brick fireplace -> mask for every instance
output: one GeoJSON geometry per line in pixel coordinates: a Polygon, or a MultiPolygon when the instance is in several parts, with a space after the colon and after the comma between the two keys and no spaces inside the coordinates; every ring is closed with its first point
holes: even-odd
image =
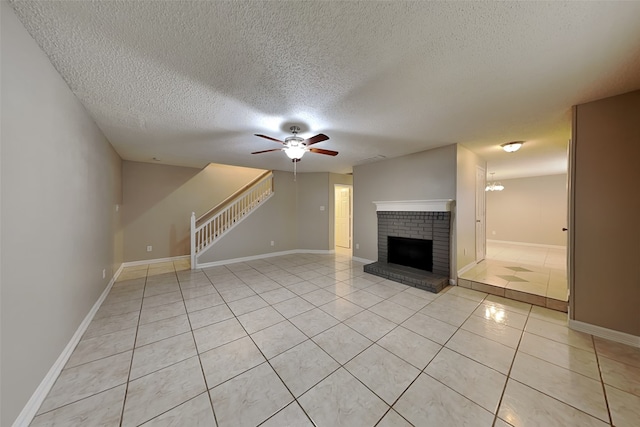
{"type": "Polygon", "coordinates": [[[438,293],[448,284],[450,273],[451,221],[451,210],[452,200],[424,200],[413,201],[376,202],[378,222],[378,261],[363,267],[366,272],[398,282],[438,293]],[[395,253],[389,253],[390,243],[395,253]]]}

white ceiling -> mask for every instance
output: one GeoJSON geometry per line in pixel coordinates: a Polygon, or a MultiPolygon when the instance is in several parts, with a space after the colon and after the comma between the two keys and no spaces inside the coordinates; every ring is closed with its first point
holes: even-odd
{"type": "Polygon", "coordinates": [[[563,172],[566,168],[566,144],[570,134],[570,106],[640,88],[640,2],[394,2],[132,1],[12,1],[15,12],[124,159],[149,162],[155,157],[167,164],[201,167],[210,162],[289,171],[293,166],[282,152],[253,155],[249,152],[279,147],[276,143],[252,136],[258,132],[283,139],[291,124],[300,124],[306,138],[322,131],[332,139],[315,146],[341,152],[337,157],[307,154],[299,165],[300,172],[325,171],[343,173],[378,156],[393,157],[459,142],[484,157],[498,179],[563,172]],[[501,151],[498,144],[513,140],[528,141],[519,152],[510,155],[501,151]]]}

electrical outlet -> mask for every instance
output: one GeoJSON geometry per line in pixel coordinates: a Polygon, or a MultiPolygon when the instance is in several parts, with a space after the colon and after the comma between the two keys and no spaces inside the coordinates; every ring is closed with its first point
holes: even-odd
{"type": "Polygon", "coordinates": [[[355,248],[358,249],[359,249],[359,243],[356,243],[355,248]]]}
{"type": "Polygon", "coordinates": [[[275,243],[272,239],[272,241],[270,241],[270,245],[273,246],[275,245],[275,243]]]}
{"type": "Polygon", "coordinates": [[[320,206],[320,211],[325,211],[325,206],[320,206]]]}
{"type": "Polygon", "coordinates": [[[116,212],[120,211],[119,210],[119,204],[116,204],[115,209],[116,212]]]}
{"type": "Polygon", "coordinates": [[[492,232],[492,235],[496,235],[496,231],[494,229],[492,232]]]}
{"type": "Polygon", "coordinates": [[[148,252],[151,252],[152,251],[152,247],[153,246],[149,245],[146,247],[146,251],[148,252]]]}
{"type": "Polygon", "coordinates": [[[106,277],[106,269],[103,269],[102,274],[102,278],[105,279],[106,277]]]}

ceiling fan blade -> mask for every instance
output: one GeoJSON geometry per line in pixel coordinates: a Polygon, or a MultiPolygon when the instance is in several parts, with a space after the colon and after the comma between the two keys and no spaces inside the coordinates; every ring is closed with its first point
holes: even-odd
{"type": "Polygon", "coordinates": [[[275,138],[271,137],[261,134],[253,134],[256,136],[270,140],[276,142],[283,144],[284,144],[284,142],[275,138]]]}
{"type": "Polygon", "coordinates": [[[282,149],[268,149],[270,150],[266,150],[255,152],[250,153],[252,154],[259,154],[269,152],[278,151],[282,151],[282,149]]]}
{"type": "Polygon", "coordinates": [[[326,135],[322,133],[307,139],[302,142],[308,146],[324,141],[329,139],[330,138],[326,135]]]}
{"type": "Polygon", "coordinates": [[[310,148],[309,151],[315,153],[328,155],[333,156],[335,156],[339,154],[337,151],[328,150],[324,149],[314,148],[310,148]]]}

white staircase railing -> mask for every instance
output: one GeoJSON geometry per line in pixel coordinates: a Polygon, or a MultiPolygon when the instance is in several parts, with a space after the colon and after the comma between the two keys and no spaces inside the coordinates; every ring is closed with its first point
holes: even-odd
{"type": "Polygon", "coordinates": [[[191,222],[191,268],[196,270],[198,257],[238,224],[273,195],[273,172],[267,172],[256,182],[237,195],[226,200],[199,218],[192,211],[191,222]]]}

